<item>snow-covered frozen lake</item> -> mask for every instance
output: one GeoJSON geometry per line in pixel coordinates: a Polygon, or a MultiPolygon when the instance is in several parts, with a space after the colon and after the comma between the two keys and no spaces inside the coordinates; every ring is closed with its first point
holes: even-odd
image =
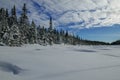
{"type": "Polygon", "coordinates": [[[0,80],[120,80],[120,46],[78,46],[58,45],[48,46],[32,45],[26,45],[22,47],[10,47],[0,46],[0,80]]]}

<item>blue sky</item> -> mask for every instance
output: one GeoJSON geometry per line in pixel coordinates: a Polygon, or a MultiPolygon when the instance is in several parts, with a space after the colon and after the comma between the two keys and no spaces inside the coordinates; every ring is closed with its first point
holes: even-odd
{"type": "Polygon", "coordinates": [[[20,16],[22,6],[25,2],[27,4],[28,14],[30,21],[34,20],[35,21],[37,25],[46,26],[44,27],[49,27],[49,17],[52,16],[53,18],[53,26],[58,29],[62,29],[61,28],[68,31],[80,36],[81,37],[85,39],[102,41],[109,42],[111,42],[120,39],[119,33],[120,29],[119,25],[120,23],[120,4],[119,6],[120,0],[0,0],[0,7],[7,8],[9,9],[9,13],[14,4],[15,5],[16,5],[18,16],[20,16]]]}
{"type": "Polygon", "coordinates": [[[101,27],[95,28],[85,29],[87,28],[82,29],[76,33],[78,34],[78,35],[84,39],[94,40],[98,41],[111,42],[115,41],[120,39],[120,25],[114,25],[110,27],[101,27]]]}

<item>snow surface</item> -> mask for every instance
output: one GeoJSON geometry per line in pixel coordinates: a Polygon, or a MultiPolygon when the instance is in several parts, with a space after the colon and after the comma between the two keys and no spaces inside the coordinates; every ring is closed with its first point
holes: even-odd
{"type": "Polygon", "coordinates": [[[26,46],[18,47],[12,47],[0,46],[0,80],[120,80],[120,75],[119,77],[120,71],[120,51],[119,53],[120,46],[78,46],[58,45],[48,46],[32,45],[24,45],[26,46]]]}

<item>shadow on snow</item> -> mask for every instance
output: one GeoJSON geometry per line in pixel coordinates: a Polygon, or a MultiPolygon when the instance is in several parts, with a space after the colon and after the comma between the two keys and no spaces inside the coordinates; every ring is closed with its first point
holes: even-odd
{"type": "Polygon", "coordinates": [[[15,75],[19,74],[23,69],[22,69],[19,67],[13,64],[6,62],[4,62],[0,61],[0,70],[7,72],[11,72],[15,75]]]}

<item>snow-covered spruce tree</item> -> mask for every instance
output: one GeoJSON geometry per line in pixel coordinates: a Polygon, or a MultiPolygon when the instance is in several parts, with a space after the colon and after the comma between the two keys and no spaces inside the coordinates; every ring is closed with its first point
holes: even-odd
{"type": "Polygon", "coordinates": [[[69,35],[67,30],[66,33],[64,35],[64,41],[63,39],[64,43],[64,44],[68,44],[68,37],[69,35]]]}
{"type": "Polygon", "coordinates": [[[2,42],[3,34],[4,36],[3,26],[1,25],[3,25],[2,21],[3,23],[3,19],[4,9],[2,7],[0,10],[0,42],[2,42]]]}
{"type": "Polygon", "coordinates": [[[59,31],[60,39],[60,43],[63,43],[63,37],[64,31],[62,29],[59,31]]]}
{"type": "Polygon", "coordinates": [[[18,24],[17,20],[16,9],[15,4],[11,10],[11,15],[9,21],[9,25],[10,27],[14,25],[12,24],[16,24],[17,25],[18,24]]]}
{"type": "Polygon", "coordinates": [[[41,27],[39,26],[37,29],[37,35],[38,43],[42,45],[48,45],[46,44],[52,45],[53,44],[53,40],[55,36],[54,31],[52,28],[52,22],[50,18],[50,27],[48,29],[46,28],[43,27],[45,26],[41,27]]]}
{"type": "Polygon", "coordinates": [[[5,30],[4,28],[3,32],[4,30],[3,34],[4,33],[2,38],[2,42],[7,45],[9,44],[10,31],[10,29],[8,25],[7,18],[4,23],[5,30]]]}
{"type": "MultiPolygon", "coordinates": [[[[19,28],[17,20],[16,11],[16,9],[15,4],[14,6],[11,10],[11,15],[8,22],[9,24],[9,28],[10,26],[9,32],[8,45],[11,46],[20,46],[20,35],[19,28]]],[[[7,15],[7,12],[6,13],[7,15]]]]}
{"type": "Polygon", "coordinates": [[[60,41],[60,34],[55,28],[53,31],[53,43],[58,44],[62,43],[60,41]]]}
{"type": "Polygon", "coordinates": [[[27,16],[27,12],[26,5],[25,3],[22,9],[22,13],[20,18],[19,25],[21,27],[19,27],[21,35],[20,42],[21,44],[25,44],[29,43],[29,35],[30,37],[29,32],[29,25],[30,27],[29,21],[27,16]]]}
{"type": "Polygon", "coordinates": [[[9,45],[10,46],[20,46],[21,45],[20,40],[20,32],[18,26],[19,25],[13,24],[11,27],[10,32],[9,45]]]}
{"type": "Polygon", "coordinates": [[[53,34],[52,37],[53,39],[53,43],[57,44],[57,32],[54,28],[52,34],[53,34]]]}
{"type": "Polygon", "coordinates": [[[49,45],[51,45],[53,44],[53,37],[54,37],[52,25],[52,17],[50,17],[50,21],[49,25],[50,25],[48,29],[48,35],[47,33],[48,38],[47,36],[48,40],[49,45]]]}
{"type": "Polygon", "coordinates": [[[37,29],[37,40],[38,44],[43,45],[47,45],[47,29],[45,27],[44,29],[44,25],[43,27],[39,26],[37,29]]]}
{"type": "Polygon", "coordinates": [[[37,43],[37,31],[36,26],[33,20],[30,27],[30,33],[29,40],[31,44],[37,43]]]}
{"type": "Polygon", "coordinates": [[[7,13],[7,8],[6,10],[3,8],[1,8],[0,11],[0,42],[5,43],[7,46],[9,35],[9,31],[8,18],[9,15],[7,13]]]}
{"type": "Polygon", "coordinates": [[[7,27],[6,26],[6,31],[4,35],[3,36],[3,40],[5,41],[3,41],[6,45],[15,46],[20,46],[19,41],[19,37],[20,33],[19,35],[19,30],[17,22],[16,10],[15,5],[11,10],[11,15],[9,18],[8,10],[6,10],[6,19],[5,23],[7,27]]]}
{"type": "Polygon", "coordinates": [[[40,44],[41,40],[41,36],[42,38],[41,34],[42,36],[41,31],[41,27],[40,24],[37,28],[37,43],[40,44]]]}
{"type": "Polygon", "coordinates": [[[48,37],[48,32],[46,28],[44,28],[44,25],[41,30],[41,32],[42,36],[41,34],[42,39],[41,37],[41,43],[39,44],[46,46],[48,43],[49,38],[48,37]]]}

